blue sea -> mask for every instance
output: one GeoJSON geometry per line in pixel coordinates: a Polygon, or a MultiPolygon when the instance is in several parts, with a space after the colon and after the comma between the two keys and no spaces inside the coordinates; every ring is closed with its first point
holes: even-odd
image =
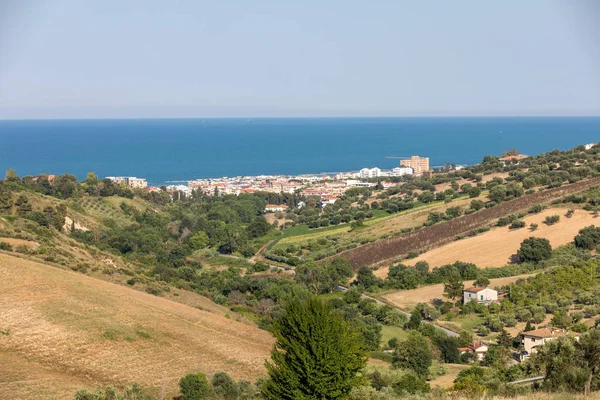
{"type": "Polygon", "coordinates": [[[447,163],[468,164],[478,163],[484,155],[499,155],[504,150],[515,148],[526,154],[536,154],[556,149],[568,149],[577,145],[600,141],[600,117],[475,117],[471,118],[316,118],[294,119],[167,119],[91,120],[0,120],[0,172],[12,167],[21,176],[48,173],[56,174],[71,173],[82,179],[91,170],[101,177],[126,175],[146,178],[153,185],[199,178],[246,175],[318,173],[357,170],[364,167],[392,168],[398,165],[399,159],[385,157],[428,156],[433,167],[447,163]]]}

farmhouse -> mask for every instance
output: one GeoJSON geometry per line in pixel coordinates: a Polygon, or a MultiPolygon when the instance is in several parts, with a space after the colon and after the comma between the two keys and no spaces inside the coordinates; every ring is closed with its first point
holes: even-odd
{"type": "Polygon", "coordinates": [[[476,354],[476,361],[482,361],[484,358],[488,350],[488,346],[486,343],[479,341],[475,341],[467,347],[462,347],[458,348],[460,354],[471,353],[476,354]]]}
{"type": "Polygon", "coordinates": [[[282,212],[287,211],[288,208],[287,205],[281,204],[282,205],[268,204],[265,207],[265,212],[282,212]]]}
{"type": "Polygon", "coordinates": [[[551,327],[547,328],[542,328],[530,331],[524,332],[522,344],[523,344],[524,350],[522,354],[522,358],[527,358],[532,354],[536,352],[536,347],[544,344],[559,337],[569,334],[579,337],[579,333],[569,332],[564,329],[551,327]]]}
{"type": "Polygon", "coordinates": [[[479,303],[483,303],[488,304],[498,299],[498,292],[495,290],[487,288],[470,287],[465,289],[463,293],[463,303],[465,304],[469,302],[474,300],[479,303]]]}

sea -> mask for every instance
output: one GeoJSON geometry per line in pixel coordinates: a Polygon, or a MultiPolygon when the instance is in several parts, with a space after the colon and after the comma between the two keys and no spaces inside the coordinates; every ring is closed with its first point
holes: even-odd
{"type": "Polygon", "coordinates": [[[0,171],[10,168],[15,169],[19,176],[70,173],[83,180],[90,170],[100,176],[135,176],[147,179],[152,186],[200,178],[244,176],[271,174],[315,174],[354,171],[367,167],[390,169],[398,165],[400,158],[415,155],[430,157],[430,166],[440,166],[449,163],[468,165],[480,162],[485,155],[499,155],[505,150],[515,148],[523,154],[536,154],[557,149],[565,150],[582,144],[600,141],[600,117],[481,117],[421,118],[258,118],[218,119],[140,119],[66,120],[0,120],[0,171]]]}

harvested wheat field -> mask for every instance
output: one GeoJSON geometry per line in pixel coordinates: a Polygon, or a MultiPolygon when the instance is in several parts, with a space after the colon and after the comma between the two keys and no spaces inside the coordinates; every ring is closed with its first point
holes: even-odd
{"type": "MultiPolygon", "coordinates": [[[[404,310],[412,310],[417,303],[429,302],[435,299],[446,299],[443,297],[444,289],[444,284],[437,284],[420,287],[416,289],[406,290],[402,290],[390,293],[384,296],[384,299],[393,304],[397,307],[404,310]]],[[[522,278],[526,278],[535,274],[526,274],[524,275],[494,279],[490,279],[490,288],[498,287],[512,283],[522,278]]],[[[472,285],[474,281],[465,281],[464,283],[465,287],[473,286],[472,285]]]]}
{"type": "Polygon", "coordinates": [[[104,281],[0,253],[0,392],[3,398],[17,399],[48,398],[71,398],[78,387],[114,384],[120,386],[136,381],[157,395],[164,381],[169,396],[177,395],[178,380],[187,373],[199,370],[209,374],[222,370],[239,379],[253,380],[264,373],[264,360],[268,357],[273,341],[269,333],[225,317],[104,281]]]}
{"type": "Polygon", "coordinates": [[[457,261],[470,262],[482,267],[502,266],[510,262],[512,256],[516,254],[522,241],[531,236],[547,238],[554,248],[572,241],[575,235],[583,228],[590,225],[600,225],[600,218],[594,218],[591,213],[583,210],[576,210],[572,217],[567,219],[564,215],[567,210],[563,208],[550,208],[538,214],[525,217],[526,227],[512,230],[507,227],[499,227],[478,236],[452,242],[429,251],[412,260],[407,261],[407,265],[413,265],[420,260],[426,261],[433,267],[445,265],[457,261]],[[550,226],[543,223],[545,216],[558,214],[561,218],[558,223],[550,226]],[[539,228],[532,232],[529,228],[530,223],[537,223],[539,228]]]}

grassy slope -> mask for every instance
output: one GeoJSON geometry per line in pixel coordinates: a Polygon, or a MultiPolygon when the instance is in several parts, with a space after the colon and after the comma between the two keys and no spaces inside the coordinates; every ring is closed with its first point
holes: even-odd
{"type": "Polygon", "coordinates": [[[0,392],[7,398],[69,398],[77,387],[111,384],[126,384],[135,380],[158,394],[164,379],[170,396],[176,394],[177,380],[190,371],[201,370],[209,374],[223,369],[238,378],[253,379],[264,373],[263,363],[272,345],[272,337],[266,332],[222,316],[86,276],[0,253],[0,282],[2,295],[0,299],[0,329],[8,334],[0,335],[0,392]]]}

